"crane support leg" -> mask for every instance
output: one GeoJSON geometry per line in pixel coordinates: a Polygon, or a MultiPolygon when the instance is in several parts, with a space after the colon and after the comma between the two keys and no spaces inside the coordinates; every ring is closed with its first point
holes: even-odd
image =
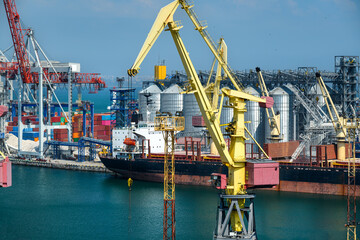
{"type": "Polygon", "coordinates": [[[220,204],[218,208],[217,217],[217,223],[214,235],[214,240],[225,240],[240,239],[255,240],[257,239],[256,232],[254,209],[254,195],[245,194],[243,195],[220,195],[220,204]],[[235,214],[237,216],[243,227],[242,232],[240,236],[236,236],[231,233],[232,226],[230,219],[235,214]],[[241,204],[247,202],[247,205],[241,204]]]}

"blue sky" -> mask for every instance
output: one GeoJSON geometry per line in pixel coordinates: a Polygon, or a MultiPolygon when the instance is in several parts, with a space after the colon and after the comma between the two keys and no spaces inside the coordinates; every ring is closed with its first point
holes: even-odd
{"type": "MultiPolygon", "coordinates": [[[[228,46],[229,64],[234,70],[254,69],[257,65],[264,69],[294,69],[300,66],[315,66],[321,69],[334,70],[334,55],[360,55],[360,1],[355,0],[214,0],[196,0],[194,9],[201,20],[207,20],[209,32],[215,41],[224,36],[228,46]]],[[[125,76],[127,70],[133,63],[160,8],[171,1],[156,0],[17,0],[17,7],[23,22],[34,29],[36,37],[51,59],[62,61],[81,62],[83,72],[98,72],[106,76],[125,76]]],[[[159,39],[143,63],[139,75],[139,80],[153,76],[153,66],[165,59],[169,71],[184,70],[169,32],[164,32],[159,39]]],[[[175,20],[181,20],[184,27],[180,33],[197,70],[208,70],[214,58],[183,10],[179,8],[175,16],[175,20]]],[[[0,4],[0,49],[5,49],[12,43],[3,5],[0,4]]]]}

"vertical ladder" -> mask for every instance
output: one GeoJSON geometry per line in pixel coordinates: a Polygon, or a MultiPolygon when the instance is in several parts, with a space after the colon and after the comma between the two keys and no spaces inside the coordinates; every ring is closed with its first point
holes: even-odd
{"type": "Polygon", "coordinates": [[[180,131],[184,130],[184,117],[159,116],[155,118],[155,131],[162,131],[164,136],[165,143],[164,160],[164,205],[163,228],[163,240],[175,240],[175,163],[174,159],[175,141],[175,131],[180,131]]]}
{"type": "Polygon", "coordinates": [[[356,230],[357,225],[356,216],[356,184],[355,179],[356,175],[355,156],[355,143],[356,129],[350,129],[352,130],[347,132],[349,132],[349,136],[353,141],[352,151],[353,156],[349,158],[348,163],[348,175],[347,196],[347,222],[345,226],[346,226],[347,230],[347,240],[355,240],[357,239],[356,230]]]}

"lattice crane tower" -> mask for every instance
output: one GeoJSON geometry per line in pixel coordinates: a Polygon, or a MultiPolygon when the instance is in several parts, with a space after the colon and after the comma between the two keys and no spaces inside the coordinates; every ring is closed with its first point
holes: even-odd
{"type": "Polygon", "coordinates": [[[164,205],[163,228],[163,239],[166,240],[170,239],[173,240],[175,239],[175,164],[174,160],[175,140],[175,131],[180,131],[184,130],[184,117],[172,116],[159,116],[155,118],[155,131],[162,131],[164,136],[165,143],[164,148],[164,205]]]}

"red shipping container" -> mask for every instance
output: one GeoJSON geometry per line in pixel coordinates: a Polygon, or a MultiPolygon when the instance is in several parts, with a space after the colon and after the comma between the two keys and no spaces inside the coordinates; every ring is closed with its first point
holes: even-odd
{"type": "Polygon", "coordinates": [[[61,117],[59,116],[54,116],[56,117],[51,117],[51,121],[52,123],[55,122],[61,122],[61,117]]]}
{"type": "Polygon", "coordinates": [[[69,131],[66,129],[54,129],[54,133],[66,133],[69,131]]]}
{"type": "Polygon", "coordinates": [[[105,130],[104,126],[100,125],[95,125],[94,127],[94,131],[98,131],[105,130]]]}
{"type": "Polygon", "coordinates": [[[270,143],[268,143],[264,144],[264,151],[273,159],[283,158],[287,158],[291,157],[294,152],[299,145],[299,141],[290,141],[290,142],[270,143]]]}
{"type": "Polygon", "coordinates": [[[207,126],[205,124],[205,122],[202,116],[193,116],[192,119],[192,125],[195,127],[203,127],[207,126]]]}

